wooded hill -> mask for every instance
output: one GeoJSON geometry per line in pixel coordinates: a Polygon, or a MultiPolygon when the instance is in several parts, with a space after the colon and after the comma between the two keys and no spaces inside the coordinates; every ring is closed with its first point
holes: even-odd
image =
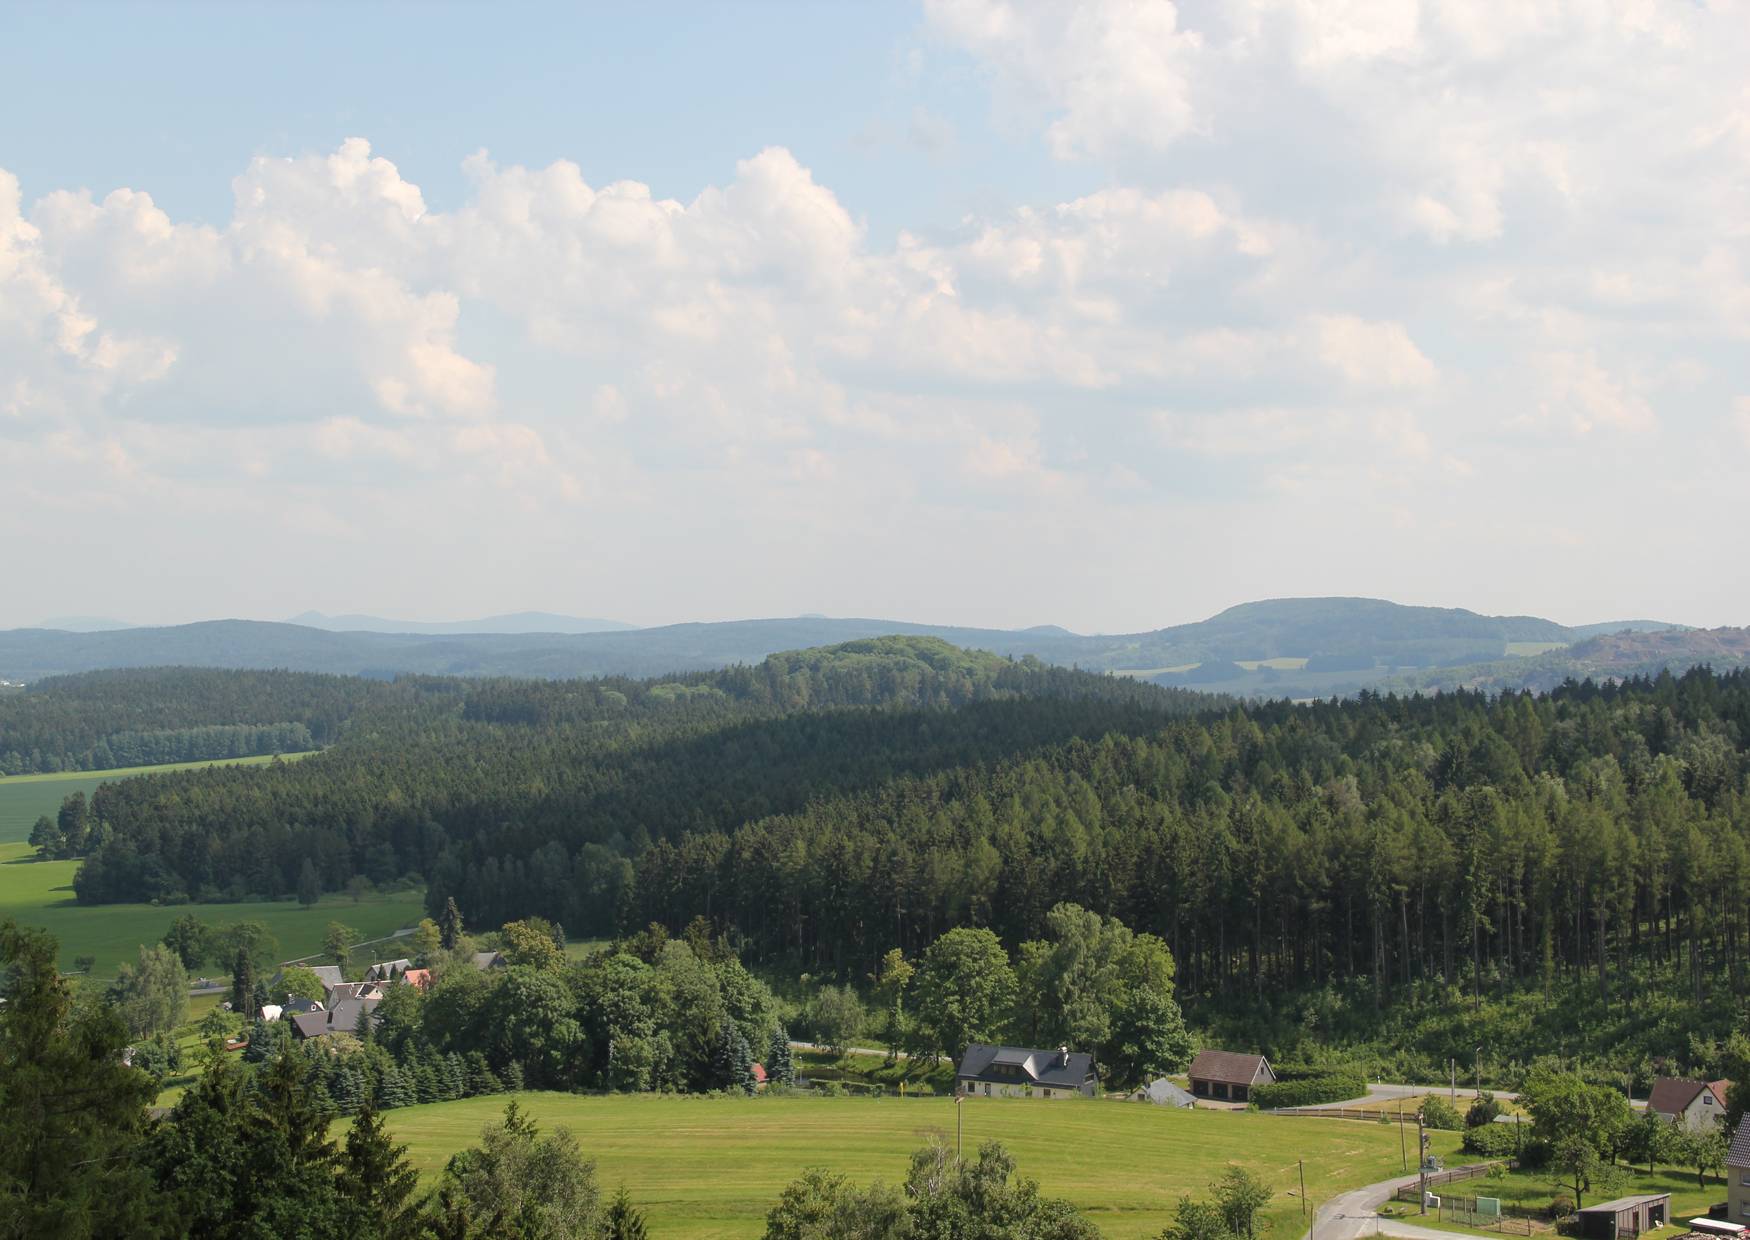
{"type": "Polygon", "coordinates": [[[92,804],[107,839],[85,862],[75,885],[84,902],[290,893],[307,857],[327,890],[360,873],[379,883],[417,872],[435,909],[453,895],[477,925],[538,913],[584,936],[705,916],[743,942],[751,959],[861,976],[892,946],[913,952],[952,925],[990,925],[1010,944],[1036,937],[1051,905],[1070,900],[1168,940],[1188,996],[1252,996],[1358,983],[1382,998],[1426,982],[1478,989],[1590,977],[1603,995],[1655,975],[1693,998],[1744,993],[1750,910],[1750,673],[1704,673],[1493,699],[1475,695],[1203,710],[1204,700],[1126,681],[959,652],[932,641],[886,639],[657,682],[425,682],[408,688],[410,704],[346,728],[327,754],[276,769],[202,771],[129,780],[101,788],[92,804]]]}
{"type": "Polygon", "coordinates": [[[1352,692],[1394,674],[1520,657],[1607,631],[1668,628],[1650,620],[1570,628],[1534,617],[1491,617],[1460,609],[1410,607],[1368,598],[1273,599],[1234,607],[1204,621],[1129,635],[1087,637],[1051,625],[1021,630],[980,629],[868,619],[793,618],[671,625],[631,631],[548,633],[333,632],[314,627],[229,620],[171,627],[80,633],[39,630],[0,631],[0,678],[32,681],[54,674],[115,667],[178,666],[272,668],[386,677],[402,674],[543,677],[622,675],[646,677],[758,662],[775,652],[889,635],[936,637],[962,647],[1094,670],[1117,670],[1174,683],[1199,683],[1246,696],[1306,697],[1352,692]]]}

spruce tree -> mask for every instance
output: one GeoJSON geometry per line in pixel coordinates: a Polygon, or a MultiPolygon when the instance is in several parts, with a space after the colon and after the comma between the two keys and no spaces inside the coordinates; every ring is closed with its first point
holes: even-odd
{"type": "Polygon", "coordinates": [[[339,1164],[336,1188],[358,1228],[356,1234],[379,1240],[410,1240],[419,1234],[418,1203],[414,1196],[419,1177],[406,1158],[406,1146],[393,1144],[374,1107],[362,1108],[348,1134],[339,1164]]]}
{"type": "Polygon", "coordinates": [[[745,1038],[734,1021],[725,1018],[714,1046],[710,1066],[711,1088],[723,1090],[738,1090],[752,1094],[758,1083],[752,1071],[752,1055],[745,1038]]]}
{"type": "Polygon", "coordinates": [[[788,1086],[795,1084],[795,1071],[793,1054],[786,1027],[781,1022],[774,1030],[770,1040],[765,1065],[768,1081],[788,1086]]]}
{"type": "Polygon", "coordinates": [[[463,932],[462,916],[453,897],[447,897],[444,909],[439,924],[441,946],[446,950],[454,950],[462,938],[463,932]]]}
{"type": "Polygon", "coordinates": [[[419,1101],[404,1072],[398,1067],[391,1064],[384,1072],[378,1086],[376,1103],[384,1110],[413,1105],[419,1101]]]}
{"type": "Polygon", "coordinates": [[[441,1098],[446,1101],[459,1099],[467,1095],[467,1073],[463,1058],[459,1052],[452,1051],[443,1059],[441,1098]]]}
{"type": "Polygon", "coordinates": [[[258,1018],[249,1027],[249,1041],[243,1052],[244,1061],[251,1063],[263,1063],[270,1057],[276,1047],[275,1032],[269,1022],[258,1018]]]}
{"type": "Polygon", "coordinates": [[[246,1021],[253,1019],[257,1013],[251,1009],[255,983],[254,967],[246,949],[239,946],[233,961],[233,976],[232,999],[233,1010],[246,1021]]]}
{"type": "Polygon", "coordinates": [[[469,1096],[481,1096],[499,1093],[503,1088],[502,1082],[492,1071],[483,1053],[477,1050],[469,1052],[466,1059],[467,1069],[467,1092],[469,1096]]]}
{"type": "Polygon", "coordinates": [[[602,1240],[646,1240],[646,1229],[643,1215],[632,1202],[624,1185],[622,1184],[609,1206],[602,1223],[602,1240]]]}
{"type": "Polygon", "coordinates": [[[524,1071],[521,1062],[512,1060],[506,1067],[502,1075],[504,1089],[509,1092],[521,1092],[524,1088],[524,1071]]]}

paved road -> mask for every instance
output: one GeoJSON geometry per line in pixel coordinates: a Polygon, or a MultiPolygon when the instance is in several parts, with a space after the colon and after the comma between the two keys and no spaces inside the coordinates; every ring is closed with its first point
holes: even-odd
{"type": "Polygon", "coordinates": [[[1330,1200],[1316,1210],[1314,1225],[1301,1240],[1359,1240],[1364,1236],[1387,1235],[1417,1240],[1452,1240],[1452,1233],[1404,1220],[1380,1217],[1378,1210],[1400,1187],[1417,1184],[1419,1178],[1415,1173],[1349,1191],[1330,1200]]]}

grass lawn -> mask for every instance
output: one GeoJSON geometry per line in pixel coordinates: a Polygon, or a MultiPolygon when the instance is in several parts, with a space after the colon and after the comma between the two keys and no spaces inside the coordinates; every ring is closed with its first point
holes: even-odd
{"type": "MultiPolygon", "coordinates": [[[[1671,1218],[1675,1224],[1644,1234],[1655,1237],[1675,1236],[1688,1232],[1687,1219],[1706,1215],[1710,1205],[1725,1199],[1727,1190],[1724,1178],[1709,1176],[1705,1187],[1699,1186],[1695,1172],[1660,1168],[1650,1175],[1642,1168],[1619,1168],[1615,1183],[1594,1186],[1580,1204],[1588,1207],[1614,1198],[1659,1193],[1671,1193],[1671,1218]]],[[[1546,1208],[1558,1193],[1571,1196],[1571,1189],[1559,1189],[1547,1171],[1510,1171],[1498,1177],[1480,1177],[1437,1190],[1457,1196],[1495,1196],[1506,1206],[1512,1205],[1535,1209],[1546,1208]]],[[[1416,1209],[1412,1203],[1397,1202],[1392,1204],[1399,1216],[1410,1220],[1416,1209]]],[[[1477,1232],[1452,1222],[1441,1222],[1441,1229],[1477,1234],[1499,1234],[1492,1231],[1477,1232]]],[[[1423,1222],[1418,1216],[1410,1221],[1423,1222]]]]}
{"type": "MultiPolygon", "coordinates": [[[[752,1099],[639,1095],[600,1097],[530,1092],[518,1101],[543,1127],[567,1125],[598,1164],[599,1181],[609,1194],[623,1182],[647,1216],[652,1235],[689,1238],[758,1236],[780,1190],[810,1165],[844,1172],[858,1183],[902,1181],[911,1152],[935,1136],[954,1141],[955,1105],[951,1098],[901,1099],[782,1097],[752,1099]]],[[[1288,1240],[1301,1232],[1300,1202],[1286,1192],[1296,1184],[1296,1158],[1305,1158],[1308,1189],[1315,1200],[1400,1173],[1398,1134],[1387,1126],[1209,1111],[1186,1111],[1113,1101],[975,1099],[963,1104],[967,1153],[983,1140],[1000,1139],[1016,1157],[1022,1174],[1038,1179],[1044,1192],[1070,1199],[1116,1240],[1155,1236],[1168,1224],[1180,1195],[1207,1196],[1209,1184],[1232,1162],[1246,1165],[1277,1190],[1268,1212],[1273,1240],[1288,1240]]],[[[452,1153],[477,1142],[480,1129],[500,1117],[506,1100],[500,1096],[392,1110],[383,1119],[429,1183],[452,1153]]],[[[1455,1144],[1439,1135],[1434,1148],[1445,1153],[1455,1144]]]]}
{"type": "MultiPolygon", "coordinates": [[[[28,775],[0,778],[0,844],[26,841],[37,818],[43,815],[54,817],[64,798],[76,791],[84,791],[88,797],[99,784],[131,776],[193,769],[220,764],[261,765],[273,761],[270,755],[251,758],[90,771],[28,775]]],[[[287,761],[305,755],[282,755],[287,761]]]]}
{"type": "Polygon", "coordinates": [[[159,906],[144,904],[78,905],[71,888],[78,861],[37,861],[26,843],[0,844],[0,917],[47,929],[59,939],[61,966],[70,969],[76,956],[95,955],[93,977],[113,977],[117,964],[134,959],[139,944],[157,943],[176,916],[189,911],[215,926],[243,920],[261,920],[279,940],[282,959],[318,952],[328,921],[336,919],[361,932],[362,938],[376,938],[416,922],[423,914],[421,893],[405,892],[363,897],[356,903],[346,895],[331,895],[308,909],[294,901],[224,903],[159,906]]]}
{"type": "Polygon", "coordinates": [[[890,1066],[883,1055],[850,1053],[840,1057],[826,1051],[797,1048],[793,1054],[798,1074],[817,1080],[879,1086],[889,1090],[897,1090],[903,1081],[907,1093],[915,1092],[920,1084],[937,1093],[949,1093],[953,1090],[954,1074],[953,1065],[944,1061],[931,1065],[917,1059],[901,1058],[890,1066]]]}

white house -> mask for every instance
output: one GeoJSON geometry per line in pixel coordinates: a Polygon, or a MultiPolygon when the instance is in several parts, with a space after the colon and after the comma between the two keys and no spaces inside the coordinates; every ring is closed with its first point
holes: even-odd
{"type": "Polygon", "coordinates": [[[1708,1082],[1675,1078],[1659,1077],[1655,1079],[1646,1109],[1693,1131],[1703,1130],[1706,1125],[1722,1123],[1726,1112],[1726,1094],[1730,1084],[1728,1080],[1708,1082]]]}

